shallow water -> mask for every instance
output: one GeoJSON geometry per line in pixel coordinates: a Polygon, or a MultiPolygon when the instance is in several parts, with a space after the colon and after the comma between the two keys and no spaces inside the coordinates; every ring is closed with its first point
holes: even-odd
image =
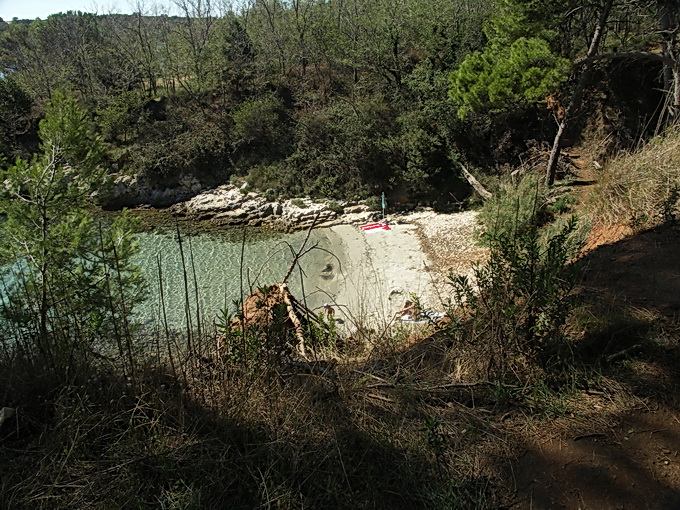
{"type": "MultiPolygon", "coordinates": [[[[135,310],[136,319],[146,325],[163,325],[166,316],[169,327],[175,329],[184,328],[189,324],[195,328],[199,316],[202,323],[208,325],[225,309],[233,313],[236,309],[235,301],[248,296],[251,290],[263,285],[281,282],[288,271],[294,258],[293,251],[298,251],[308,233],[273,234],[257,229],[246,229],[245,243],[242,229],[227,229],[182,237],[183,262],[177,234],[168,232],[140,233],[137,238],[141,250],[134,260],[144,271],[149,287],[149,299],[135,310]]],[[[331,300],[334,293],[334,272],[342,257],[341,246],[328,229],[320,229],[312,232],[306,246],[318,247],[304,255],[288,280],[292,292],[299,300],[306,300],[308,308],[319,310],[325,301],[331,300]]]]}

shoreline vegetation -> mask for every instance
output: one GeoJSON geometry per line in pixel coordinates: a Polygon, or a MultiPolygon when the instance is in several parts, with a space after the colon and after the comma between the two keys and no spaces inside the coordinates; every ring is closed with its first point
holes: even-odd
{"type": "Polygon", "coordinates": [[[680,500],[680,270],[680,45],[678,0],[398,0],[255,0],[244,2],[173,0],[170,5],[140,1],[131,15],[66,12],[35,20],[0,21],[0,508],[12,510],[72,509],[469,510],[580,508],[678,508],[680,500]],[[236,292],[214,318],[202,301],[201,269],[190,234],[212,229],[234,243],[207,273],[208,279],[228,263],[236,292]],[[282,237],[283,271],[272,281],[256,281],[246,259],[246,232],[282,237]],[[149,296],[149,284],[134,257],[140,253],[134,233],[147,225],[162,233],[148,259],[159,291],[153,326],[136,320],[135,312],[149,296]],[[367,234],[356,227],[382,218],[385,196],[390,228],[367,234]],[[114,208],[141,207],[139,218],[126,209],[98,222],[97,203],[114,208]],[[173,328],[167,313],[171,308],[183,316],[183,327],[173,328]],[[293,278],[311,278],[298,293],[293,278]]]}

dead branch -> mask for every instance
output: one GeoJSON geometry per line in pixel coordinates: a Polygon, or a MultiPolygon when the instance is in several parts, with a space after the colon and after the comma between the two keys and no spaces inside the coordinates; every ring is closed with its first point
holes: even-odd
{"type": "Polygon", "coordinates": [[[297,265],[300,258],[310,250],[305,250],[305,247],[314,228],[320,216],[320,211],[314,219],[307,232],[307,234],[299,250],[294,256],[293,260],[289,269],[282,281],[282,284],[286,284],[288,279],[291,275],[294,269],[297,265]]]}
{"type": "Polygon", "coordinates": [[[488,200],[492,198],[493,194],[486,189],[466,168],[462,163],[461,168],[464,175],[466,179],[475,190],[484,200],[488,200]]]}
{"type": "Polygon", "coordinates": [[[289,318],[294,328],[296,337],[298,340],[297,349],[300,355],[304,358],[306,358],[306,354],[304,333],[304,329],[293,307],[287,286],[284,282],[277,286],[279,286],[284,303],[286,304],[289,318]]]}
{"type": "Polygon", "coordinates": [[[605,360],[610,363],[617,360],[622,358],[642,348],[641,344],[636,344],[623,350],[608,356],[605,360]]]}

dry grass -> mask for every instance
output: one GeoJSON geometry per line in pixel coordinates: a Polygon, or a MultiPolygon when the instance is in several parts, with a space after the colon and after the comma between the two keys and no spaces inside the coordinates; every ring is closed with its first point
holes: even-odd
{"type": "MultiPolygon", "coordinates": [[[[632,390],[617,377],[593,374],[591,369],[574,369],[571,379],[590,378],[591,386],[607,398],[584,393],[575,385],[549,385],[540,381],[519,385],[485,382],[484,342],[454,343],[446,330],[423,334],[366,330],[363,342],[349,351],[325,342],[314,355],[333,363],[304,365],[264,356],[236,362],[211,354],[216,338],[204,332],[203,345],[194,345],[195,355],[173,350],[173,359],[138,356],[136,377],[127,379],[112,361],[73,365],[67,384],[16,360],[0,359],[0,389],[4,404],[18,409],[17,422],[0,428],[0,508],[225,508],[302,508],[497,508],[510,502],[514,489],[507,477],[508,465],[519,456],[530,439],[586,434],[605,428],[627,409],[640,405],[632,390]],[[604,411],[592,406],[595,398],[604,411]]],[[[630,371],[651,375],[651,364],[631,365],[630,371]]]]}
{"type": "Polygon", "coordinates": [[[193,358],[178,354],[173,367],[168,360],[139,357],[136,378],[126,378],[110,363],[72,365],[70,384],[59,384],[49,377],[19,378],[3,363],[0,380],[5,403],[19,410],[17,423],[1,429],[0,506],[8,508],[222,508],[227,500],[230,508],[423,508],[477,507],[477,502],[495,502],[493,475],[498,473],[489,455],[502,435],[488,413],[478,415],[472,394],[487,395],[486,388],[443,388],[451,362],[442,344],[425,350],[418,342],[409,350],[398,349],[375,336],[367,349],[348,357],[338,350],[330,353],[338,361],[325,371],[307,370],[283,360],[276,365],[230,363],[207,355],[193,358]]]}
{"type": "Polygon", "coordinates": [[[593,219],[593,225],[601,224],[610,225],[628,225],[637,230],[652,227],[679,215],[678,203],[680,188],[680,128],[670,130],[663,138],[654,139],[636,152],[619,156],[607,162],[601,171],[589,201],[589,214],[593,219]]]}

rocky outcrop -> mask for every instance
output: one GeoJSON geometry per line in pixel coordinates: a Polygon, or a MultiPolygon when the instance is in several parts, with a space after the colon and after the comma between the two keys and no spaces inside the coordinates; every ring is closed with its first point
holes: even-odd
{"type": "Polygon", "coordinates": [[[316,222],[316,226],[327,226],[343,223],[358,223],[371,221],[377,219],[379,215],[364,205],[348,203],[344,201],[314,201],[308,198],[301,198],[273,201],[257,193],[247,191],[246,187],[227,184],[201,191],[203,187],[199,181],[192,177],[186,177],[175,186],[167,187],[153,183],[143,178],[127,176],[120,176],[115,179],[109,196],[104,201],[104,207],[110,209],[146,206],[165,208],[174,216],[195,220],[207,220],[218,225],[238,225],[261,226],[284,231],[305,229],[316,222]]]}
{"type": "Polygon", "coordinates": [[[103,200],[105,208],[114,209],[125,207],[136,207],[144,205],[155,207],[166,207],[189,199],[201,191],[203,186],[196,178],[189,176],[185,177],[174,186],[164,186],[160,184],[155,184],[146,178],[133,176],[122,175],[115,178],[108,196],[103,200]]]}
{"type": "Polygon", "coordinates": [[[216,188],[204,191],[186,201],[174,204],[169,210],[173,215],[195,220],[208,220],[219,225],[237,225],[264,226],[277,230],[297,230],[307,228],[316,222],[316,226],[328,226],[341,223],[365,222],[375,219],[378,214],[364,205],[350,204],[344,201],[331,201],[315,202],[308,198],[300,198],[277,201],[270,201],[258,194],[234,185],[223,185],[216,188]]]}

